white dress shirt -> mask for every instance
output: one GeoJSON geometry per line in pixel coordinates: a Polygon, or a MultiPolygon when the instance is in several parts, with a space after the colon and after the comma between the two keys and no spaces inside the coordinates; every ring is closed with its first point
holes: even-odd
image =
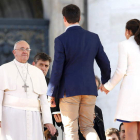
{"type": "Polygon", "coordinates": [[[67,27],[66,26],[65,32],[68,28],[76,26],[81,26],[78,24],[73,24],[71,25],[67,27]]]}

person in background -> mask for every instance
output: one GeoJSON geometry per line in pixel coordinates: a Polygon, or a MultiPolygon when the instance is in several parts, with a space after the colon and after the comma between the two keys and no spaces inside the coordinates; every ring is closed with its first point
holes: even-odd
{"type": "Polygon", "coordinates": [[[43,73],[46,79],[47,85],[49,84],[49,80],[50,80],[47,76],[48,71],[50,67],[50,65],[52,61],[51,57],[45,53],[43,52],[39,52],[41,53],[37,53],[34,58],[34,60],[32,64],[37,67],[41,70],[42,70],[43,73]]]}
{"type": "Polygon", "coordinates": [[[120,140],[125,140],[125,129],[123,123],[121,123],[119,127],[120,140]]]}
{"type": "Polygon", "coordinates": [[[115,128],[109,128],[111,129],[107,129],[105,133],[106,137],[106,140],[120,140],[119,132],[120,131],[115,128]]]}
{"type": "MultiPolygon", "coordinates": [[[[43,52],[39,52],[41,53],[37,53],[34,58],[34,60],[32,64],[41,70],[42,70],[43,73],[45,77],[47,84],[48,85],[49,84],[49,80],[50,80],[47,76],[48,71],[50,67],[50,65],[52,61],[51,57],[45,53],[43,52]]],[[[51,108],[51,112],[52,112],[56,111],[56,108],[51,108]]],[[[55,120],[52,114],[53,123],[55,127],[55,120]]],[[[57,137],[52,137],[51,140],[57,140],[57,137]]],[[[57,123],[58,126],[62,125],[58,123],[57,123]]],[[[57,100],[57,98],[55,99],[57,100]]],[[[55,101],[57,102],[59,101],[55,101]]]]}

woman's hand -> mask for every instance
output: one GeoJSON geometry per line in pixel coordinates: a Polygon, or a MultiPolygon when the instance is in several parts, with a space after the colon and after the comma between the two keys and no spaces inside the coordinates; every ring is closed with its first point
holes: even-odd
{"type": "Polygon", "coordinates": [[[101,85],[99,89],[102,91],[100,92],[105,92],[107,95],[109,91],[103,86],[105,85],[101,85]]]}

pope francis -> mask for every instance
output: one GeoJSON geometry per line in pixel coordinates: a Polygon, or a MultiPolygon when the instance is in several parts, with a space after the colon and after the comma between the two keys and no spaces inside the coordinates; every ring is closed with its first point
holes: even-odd
{"type": "Polygon", "coordinates": [[[56,130],[52,123],[52,119],[49,105],[48,104],[46,95],[47,89],[45,78],[41,70],[27,63],[28,58],[29,60],[30,50],[31,50],[29,44],[25,41],[21,40],[16,43],[14,47],[13,53],[15,57],[16,58],[12,61],[1,66],[0,67],[0,119],[1,133],[0,140],[44,140],[43,129],[43,125],[48,128],[52,135],[54,135],[56,131],[56,130]]]}

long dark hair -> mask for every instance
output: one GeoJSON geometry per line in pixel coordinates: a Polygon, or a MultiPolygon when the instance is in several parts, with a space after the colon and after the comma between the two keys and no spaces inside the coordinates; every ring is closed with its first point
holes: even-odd
{"type": "Polygon", "coordinates": [[[137,44],[140,45],[140,21],[137,19],[131,19],[133,20],[129,20],[126,24],[126,29],[131,30],[131,31],[134,36],[134,38],[137,44]]]}

